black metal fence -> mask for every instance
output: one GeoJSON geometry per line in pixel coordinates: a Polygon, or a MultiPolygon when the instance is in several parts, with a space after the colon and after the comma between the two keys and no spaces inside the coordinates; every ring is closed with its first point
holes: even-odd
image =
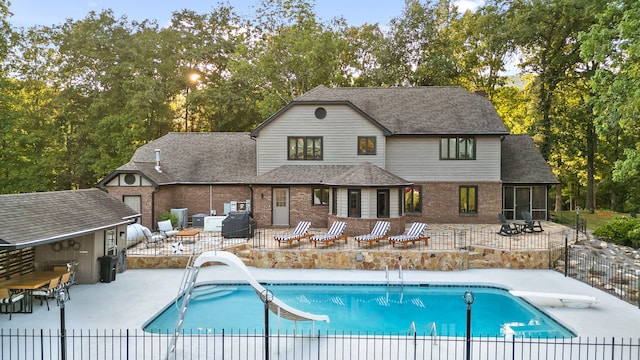
{"type": "MultiPolygon", "coordinates": [[[[350,237],[347,241],[343,240],[327,243],[314,243],[305,238],[291,243],[284,243],[280,244],[273,239],[278,230],[268,229],[254,229],[252,238],[224,238],[220,232],[201,233],[196,236],[187,238],[173,238],[160,242],[148,244],[141,242],[127,249],[127,255],[189,255],[198,254],[204,251],[219,250],[230,246],[247,243],[254,249],[275,249],[332,251],[355,250],[365,249],[376,250],[406,249],[402,244],[394,246],[387,240],[381,240],[370,244],[366,242],[359,243],[350,237]]],[[[467,248],[471,246],[478,246],[509,251],[516,250],[549,250],[563,244],[567,232],[561,231],[550,231],[531,233],[523,233],[511,236],[502,236],[491,230],[470,228],[467,229],[428,231],[424,234],[429,237],[428,242],[420,241],[408,244],[406,248],[415,251],[453,251],[467,248]]]]}
{"type": "Polygon", "coordinates": [[[559,270],[566,271],[565,275],[583,282],[599,289],[630,303],[640,306],[640,283],[639,279],[640,271],[634,263],[635,259],[608,259],[601,256],[595,256],[588,251],[581,247],[569,246],[566,258],[559,259],[565,261],[562,265],[555,267],[559,270]]]}
{"type": "MultiPolygon", "coordinates": [[[[338,359],[367,360],[383,359],[388,360],[403,359],[465,359],[467,338],[421,335],[416,333],[391,335],[377,334],[342,334],[313,332],[292,334],[271,333],[267,336],[261,331],[182,334],[177,341],[175,351],[170,351],[170,334],[152,334],[137,330],[68,330],[62,347],[60,332],[39,330],[22,331],[0,330],[0,354],[2,359],[181,359],[235,359],[239,360],[276,359],[304,359],[333,360],[338,359]]],[[[640,358],[640,338],[522,338],[470,337],[471,359],[537,359],[624,360],[640,358]]]]}

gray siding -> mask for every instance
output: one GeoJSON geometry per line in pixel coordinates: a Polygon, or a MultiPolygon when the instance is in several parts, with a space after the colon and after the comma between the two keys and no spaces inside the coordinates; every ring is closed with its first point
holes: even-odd
{"type": "Polygon", "coordinates": [[[474,180],[472,182],[487,181],[500,181],[500,157],[501,145],[499,136],[476,137],[476,160],[440,160],[440,137],[419,137],[388,137],[387,143],[386,161],[387,165],[386,170],[399,176],[409,181],[450,181],[454,182],[474,180]]]}
{"type": "Polygon", "coordinates": [[[297,105],[290,109],[261,130],[256,140],[257,152],[257,174],[261,175],[282,165],[334,165],[355,164],[367,161],[382,168],[385,166],[385,138],[379,128],[346,105],[328,105],[322,106],[328,111],[325,119],[317,119],[313,114],[318,105],[297,105]],[[287,160],[287,140],[288,136],[323,136],[323,161],[287,160]],[[357,140],[358,136],[377,136],[377,142],[376,155],[357,155],[357,140]]]}

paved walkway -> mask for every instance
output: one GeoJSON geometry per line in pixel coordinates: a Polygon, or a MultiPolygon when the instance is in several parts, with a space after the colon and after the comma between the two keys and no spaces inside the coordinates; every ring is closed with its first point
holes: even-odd
{"type": "MultiPolygon", "coordinates": [[[[412,283],[492,284],[518,290],[588,295],[597,297],[600,301],[595,307],[584,309],[568,308],[555,305],[544,307],[545,311],[570,328],[581,337],[613,337],[636,338],[640,336],[640,309],[597,289],[553,271],[545,270],[519,270],[488,269],[445,272],[404,271],[405,282],[412,283]]],[[[115,282],[90,285],[76,285],[71,288],[71,300],[65,305],[66,325],[69,330],[95,329],[128,329],[140,331],[145,322],[155,315],[176,296],[179,284],[184,274],[183,269],[165,269],[161,270],[130,270],[117,274],[115,282]]],[[[260,281],[360,282],[375,283],[385,283],[385,273],[380,271],[316,270],[287,270],[250,268],[251,273],[260,281]]],[[[53,301],[50,311],[36,302],[33,314],[15,314],[10,322],[6,314],[0,314],[0,330],[5,331],[12,329],[59,329],[60,311],[53,301]]],[[[199,281],[225,280],[242,281],[230,268],[222,265],[203,268],[199,277],[199,281]]],[[[461,299],[459,311],[466,311],[461,299]]]]}

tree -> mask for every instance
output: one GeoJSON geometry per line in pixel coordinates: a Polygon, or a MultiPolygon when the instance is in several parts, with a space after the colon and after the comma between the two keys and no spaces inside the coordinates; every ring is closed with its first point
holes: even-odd
{"type": "Polygon", "coordinates": [[[607,144],[613,149],[607,156],[615,164],[612,181],[619,185],[611,188],[625,189],[629,202],[621,208],[637,211],[640,200],[639,192],[640,172],[640,124],[637,117],[640,107],[637,100],[640,96],[640,35],[637,30],[640,23],[640,4],[636,1],[616,0],[609,3],[605,10],[598,14],[597,23],[581,35],[582,45],[582,57],[587,61],[599,64],[595,71],[590,83],[594,96],[592,103],[596,117],[597,132],[609,140],[607,144]]]}
{"type": "Polygon", "coordinates": [[[325,25],[317,20],[310,4],[303,0],[289,1],[278,0],[278,1],[263,1],[262,8],[257,11],[257,19],[251,24],[255,32],[251,38],[259,40],[250,44],[250,58],[253,62],[258,86],[262,96],[258,103],[261,115],[265,118],[276,112],[281,107],[311,89],[322,84],[330,86],[340,75],[340,49],[337,36],[325,25]]]}

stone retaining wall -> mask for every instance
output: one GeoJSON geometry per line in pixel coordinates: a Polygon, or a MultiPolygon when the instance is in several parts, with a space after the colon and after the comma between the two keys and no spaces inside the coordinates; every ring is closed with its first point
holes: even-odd
{"type": "MultiPolygon", "coordinates": [[[[292,250],[282,249],[274,250],[252,249],[247,245],[239,245],[225,250],[235,253],[249,266],[261,268],[296,269],[334,269],[357,270],[375,270],[396,269],[401,266],[406,270],[422,270],[443,271],[464,270],[472,268],[548,269],[550,258],[554,259],[560,254],[554,254],[552,258],[547,250],[508,251],[488,248],[471,248],[467,250],[447,251],[423,251],[419,252],[403,250],[376,251],[354,250],[337,252],[310,250],[292,250]]],[[[174,256],[128,256],[128,268],[135,269],[154,268],[185,268],[190,256],[180,255],[174,256]]]]}

